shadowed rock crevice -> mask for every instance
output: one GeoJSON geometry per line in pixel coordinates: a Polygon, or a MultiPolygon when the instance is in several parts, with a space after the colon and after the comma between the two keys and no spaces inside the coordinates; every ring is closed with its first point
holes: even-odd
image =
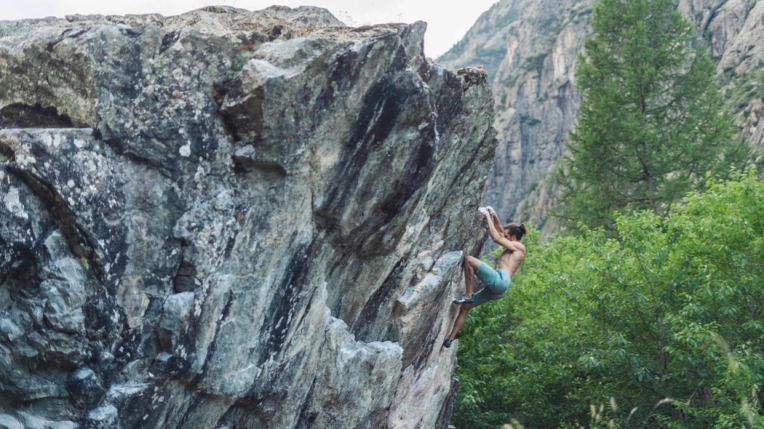
{"type": "MultiPolygon", "coordinates": [[[[374,322],[379,314],[379,312],[385,308],[383,304],[388,300],[392,298],[391,294],[400,283],[405,266],[405,259],[400,259],[395,265],[390,273],[385,279],[381,286],[374,293],[364,306],[359,315],[352,322],[352,331],[358,340],[363,341],[370,341],[371,331],[374,327],[374,322]]],[[[399,341],[395,336],[390,338],[376,338],[373,340],[382,340],[399,341]]],[[[334,314],[341,314],[337,310],[334,314]]]]}
{"type": "Polygon", "coordinates": [[[13,161],[15,156],[15,151],[12,146],[12,141],[8,140],[0,139],[0,162],[13,161]]]}
{"type": "Polygon", "coordinates": [[[178,268],[178,271],[174,279],[174,291],[177,293],[193,291],[196,289],[194,279],[196,275],[196,267],[188,261],[182,261],[178,268]]]}
{"type": "Polygon", "coordinates": [[[297,249],[286,266],[284,275],[280,284],[276,285],[275,294],[270,306],[267,310],[263,331],[267,335],[263,350],[259,352],[258,365],[262,365],[267,359],[272,359],[280,354],[285,345],[286,338],[296,312],[296,308],[298,303],[299,285],[304,283],[309,272],[311,260],[316,256],[312,251],[313,245],[307,245],[297,249]]]}
{"type": "Polygon", "coordinates": [[[15,103],[6,106],[0,109],[0,129],[5,128],[73,128],[72,122],[69,116],[64,114],[59,115],[55,106],[44,107],[39,103],[32,106],[21,103],[15,103]]]}
{"type": "Polygon", "coordinates": [[[437,419],[436,427],[447,427],[451,417],[453,410],[453,402],[454,396],[458,389],[459,383],[457,379],[452,379],[447,398],[444,402],[437,419]]]}
{"type": "MultiPolygon", "coordinates": [[[[378,231],[398,215],[420,188],[417,184],[427,180],[435,165],[433,128],[418,129],[408,152],[397,152],[393,158],[393,149],[388,148],[386,153],[380,153],[380,143],[403,125],[398,119],[405,112],[416,109],[417,115],[406,119],[420,125],[417,119],[425,122],[431,107],[425,98],[423,89],[411,74],[405,72],[389,73],[366,94],[353,130],[343,149],[338,169],[337,178],[324,201],[316,210],[317,222],[320,228],[330,230],[341,224],[351,200],[361,195],[369,195],[371,189],[377,185],[374,181],[361,180],[372,156],[379,167],[391,173],[386,179],[385,193],[374,198],[374,207],[371,214],[362,225],[349,231],[339,230],[339,235],[332,234],[329,239],[337,246],[346,248],[350,252],[364,252],[366,257],[390,252],[378,231]],[[389,168],[394,159],[397,163],[402,158],[406,160],[404,166],[398,170],[389,168]],[[352,236],[365,240],[350,244],[348,239],[352,236]]],[[[399,230],[397,237],[404,231],[399,230]]]]}
{"type": "Polygon", "coordinates": [[[66,239],[72,253],[87,262],[88,267],[92,268],[96,276],[100,279],[102,275],[99,262],[96,257],[93,244],[89,242],[87,235],[81,231],[70,208],[62,196],[50,184],[46,183],[27,171],[22,170],[16,167],[8,166],[7,171],[20,179],[39,197],[46,203],[52,220],[66,239]]]}
{"type": "Polygon", "coordinates": [[[255,147],[251,145],[246,145],[248,146],[239,147],[235,150],[233,159],[234,165],[234,172],[239,174],[248,172],[257,171],[273,176],[283,179],[287,174],[286,170],[283,165],[275,162],[263,161],[257,160],[255,147]]]}
{"type": "Polygon", "coordinates": [[[216,95],[220,98],[231,98],[236,99],[245,98],[244,102],[241,102],[231,106],[223,104],[220,111],[221,118],[227,130],[236,142],[244,140],[245,143],[256,144],[261,137],[263,129],[263,115],[262,106],[265,95],[264,88],[258,87],[250,91],[242,88],[242,83],[240,79],[235,79],[223,86],[216,87],[216,95]],[[248,93],[243,94],[244,90],[248,93]]]}

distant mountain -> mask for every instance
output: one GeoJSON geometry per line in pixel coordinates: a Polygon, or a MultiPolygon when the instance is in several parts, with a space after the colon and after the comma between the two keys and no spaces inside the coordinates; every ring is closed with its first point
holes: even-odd
{"type": "MultiPolygon", "coordinates": [[[[568,133],[573,126],[578,113],[581,97],[574,87],[578,53],[582,51],[584,38],[591,33],[590,22],[593,0],[501,0],[482,15],[461,41],[436,61],[446,67],[455,69],[469,65],[482,65],[487,69],[492,85],[496,108],[495,126],[498,132],[499,145],[483,198],[483,204],[492,205],[503,219],[529,221],[546,236],[557,229],[556,222],[547,218],[547,211],[554,202],[550,171],[564,152],[568,133]]],[[[764,149],[764,105],[764,1],[748,0],[680,0],[678,6],[697,27],[699,39],[708,44],[711,56],[718,65],[718,76],[729,104],[737,115],[743,138],[758,150],[764,149]]]]}

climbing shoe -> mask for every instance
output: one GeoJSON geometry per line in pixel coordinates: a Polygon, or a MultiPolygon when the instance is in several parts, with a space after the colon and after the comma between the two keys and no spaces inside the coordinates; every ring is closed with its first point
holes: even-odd
{"type": "Polygon", "coordinates": [[[452,343],[452,340],[449,338],[448,338],[444,341],[443,346],[443,347],[447,348],[451,348],[450,347],[452,343]]]}
{"type": "Polygon", "coordinates": [[[462,296],[462,297],[458,299],[454,299],[452,302],[455,304],[461,305],[462,304],[469,304],[473,303],[473,299],[465,296],[462,296]]]}

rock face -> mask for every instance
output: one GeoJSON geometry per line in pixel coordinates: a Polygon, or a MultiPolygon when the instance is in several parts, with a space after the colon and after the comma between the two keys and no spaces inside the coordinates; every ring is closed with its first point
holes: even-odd
{"type": "MultiPolygon", "coordinates": [[[[495,207],[502,218],[530,221],[546,236],[557,229],[557,222],[547,218],[547,211],[554,202],[554,192],[550,173],[565,150],[565,143],[578,115],[581,97],[574,87],[578,53],[582,51],[584,39],[591,33],[590,24],[593,0],[502,0],[481,16],[466,36],[437,61],[448,68],[459,68],[465,65],[485,64],[492,85],[496,106],[496,119],[494,125],[498,131],[499,147],[483,198],[483,203],[495,207]]],[[[709,43],[712,58],[718,63],[719,78],[732,109],[738,116],[743,139],[757,149],[764,147],[764,127],[762,101],[764,94],[762,79],[764,67],[764,3],[753,0],[680,0],[678,6],[696,25],[699,36],[709,43]]]]}
{"type": "Polygon", "coordinates": [[[590,32],[591,0],[540,0],[536,2],[521,0],[503,0],[496,4],[478,20],[462,41],[437,61],[445,66],[454,67],[462,63],[485,64],[492,85],[497,111],[494,125],[498,132],[499,145],[483,198],[483,203],[494,207],[502,220],[530,221],[535,227],[553,230],[557,225],[543,225],[547,217],[534,213],[530,216],[522,210],[527,203],[528,196],[535,190],[548,190],[543,184],[551,179],[548,173],[556,164],[557,159],[564,153],[568,130],[572,129],[582,99],[574,87],[578,53],[583,49],[583,41],[590,32]]]}
{"type": "Polygon", "coordinates": [[[468,68],[456,75],[423,59],[424,23],[348,28],[322,9],[275,7],[255,12],[212,6],[179,16],[87,16],[0,23],[0,368],[0,423],[3,427],[50,428],[418,428],[447,427],[454,387],[455,348],[440,349],[456,313],[449,302],[460,290],[462,254],[477,252],[482,244],[481,223],[475,212],[496,147],[491,93],[483,71],[468,68]]]}

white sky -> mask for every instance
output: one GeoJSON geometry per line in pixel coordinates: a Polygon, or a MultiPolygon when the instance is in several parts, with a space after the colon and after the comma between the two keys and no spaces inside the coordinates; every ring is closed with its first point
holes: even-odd
{"type": "Polygon", "coordinates": [[[48,16],[62,16],[72,14],[128,14],[159,13],[165,15],[173,15],[209,5],[228,5],[251,10],[257,10],[276,4],[294,7],[305,5],[324,7],[348,25],[357,26],[390,22],[403,22],[410,23],[420,20],[428,22],[428,28],[425,38],[425,52],[427,56],[435,58],[444,53],[455,43],[459,41],[482,13],[499,0],[383,0],[0,0],[0,19],[11,19],[38,18],[48,16]]]}

